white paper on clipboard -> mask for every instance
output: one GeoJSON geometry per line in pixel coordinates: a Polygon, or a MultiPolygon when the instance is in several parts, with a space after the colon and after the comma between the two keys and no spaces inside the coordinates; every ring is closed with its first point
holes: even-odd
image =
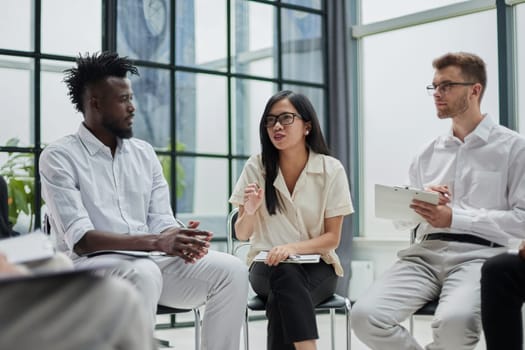
{"type": "Polygon", "coordinates": [[[18,236],[1,240],[0,241],[0,251],[7,257],[7,261],[14,264],[46,259],[52,257],[55,253],[54,246],[47,235],[39,231],[36,232],[25,234],[18,236]]]}
{"type": "Polygon", "coordinates": [[[427,202],[433,204],[438,204],[439,200],[439,195],[437,192],[433,192],[401,186],[395,186],[376,184],[375,187],[375,216],[381,218],[396,220],[403,220],[417,222],[421,222],[425,220],[410,207],[411,203],[415,199],[427,202]]]}

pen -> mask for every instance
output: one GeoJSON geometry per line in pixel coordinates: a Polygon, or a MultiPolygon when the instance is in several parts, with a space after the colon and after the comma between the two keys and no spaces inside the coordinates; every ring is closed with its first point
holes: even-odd
{"type": "Polygon", "coordinates": [[[175,217],[175,221],[178,223],[181,228],[186,228],[186,226],[182,221],[175,217]]]}

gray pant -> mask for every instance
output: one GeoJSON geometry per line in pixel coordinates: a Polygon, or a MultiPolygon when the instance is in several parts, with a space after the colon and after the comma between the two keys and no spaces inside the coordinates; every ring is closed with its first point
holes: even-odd
{"type": "Polygon", "coordinates": [[[144,310],[140,306],[138,295],[128,283],[119,279],[98,277],[84,273],[39,277],[28,277],[17,280],[0,280],[0,349],[35,350],[88,350],[92,349],[105,350],[127,349],[132,350],[148,350],[156,348],[151,329],[147,324],[144,310]]]}
{"type": "Polygon", "coordinates": [[[233,350],[239,349],[240,333],[243,317],[245,311],[248,289],[248,271],[246,265],[237,258],[231,255],[210,250],[207,255],[194,264],[187,264],[181,259],[176,257],[136,258],[116,254],[102,255],[90,258],[82,258],[75,260],[75,266],[82,267],[115,266],[108,272],[129,280],[136,288],[150,317],[150,330],[154,326],[157,303],[168,306],[179,308],[194,308],[205,304],[202,332],[202,350],[233,350]]]}
{"type": "Polygon", "coordinates": [[[372,349],[398,350],[419,350],[423,349],[400,323],[405,320],[428,301],[439,297],[440,301],[432,322],[433,342],[425,347],[429,350],[445,349],[452,350],[473,349],[478,342],[481,330],[480,307],[480,267],[487,258],[503,252],[506,248],[490,248],[476,244],[436,241],[425,241],[398,252],[399,260],[374,283],[370,289],[359,298],[352,310],[352,323],[354,331],[359,338],[372,349]]]}

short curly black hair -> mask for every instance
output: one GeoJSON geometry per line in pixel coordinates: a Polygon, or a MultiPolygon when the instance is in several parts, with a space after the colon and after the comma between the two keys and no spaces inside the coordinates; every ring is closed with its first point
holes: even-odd
{"type": "Polygon", "coordinates": [[[87,52],[85,56],[80,55],[76,60],[76,67],[64,71],[65,75],[64,80],[68,88],[68,94],[72,103],[78,111],[84,113],[84,109],[82,97],[87,87],[104,79],[111,76],[125,78],[128,72],[135,75],[139,75],[137,67],[133,65],[127,57],[119,57],[118,53],[110,52],[102,52],[89,55],[87,52]]]}

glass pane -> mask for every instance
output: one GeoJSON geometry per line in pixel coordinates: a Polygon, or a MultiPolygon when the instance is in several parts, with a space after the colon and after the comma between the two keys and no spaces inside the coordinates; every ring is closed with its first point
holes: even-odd
{"type": "Polygon", "coordinates": [[[33,10],[34,6],[32,0],[3,0],[1,5],[0,18],[0,33],[4,33],[0,37],[0,48],[15,50],[23,50],[28,51],[33,50],[33,34],[34,29],[33,10]],[[9,32],[9,35],[4,34],[9,32]]]}
{"type": "Polygon", "coordinates": [[[42,0],[42,52],[63,55],[76,56],[80,53],[101,51],[102,45],[102,7],[101,0],[42,0]]]}
{"type": "Polygon", "coordinates": [[[290,90],[299,93],[304,94],[310,101],[314,107],[316,112],[324,135],[326,140],[327,134],[326,125],[325,94],[323,89],[303,86],[296,85],[284,84],[283,87],[284,90],[290,90]]]}
{"type": "Polygon", "coordinates": [[[232,165],[232,191],[241,174],[247,159],[234,159],[232,165]]]}
{"type": "Polygon", "coordinates": [[[170,55],[170,22],[171,2],[167,0],[129,0],[125,1],[118,1],[117,16],[117,49],[120,54],[135,59],[158,62],[169,63],[170,55]]]}
{"type": "Polygon", "coordinates": [[[226,21],[227,17],[225,0],[178,0],[176,3],[176,62],[178,65],[193,66],[198,66],[202,68],[225,71],[226,70],[227,44],[227,28],[226,21]]]}
{"type": "Polygon", "coordinates": [[[400,0],[396,1],[386,0],[360,0],[361,14],[361,23],[365,24],[367,23],[380,21],[401,16],[448,5],[466,1],[464,0],[427,0],[423,1],[417,0],[400,0]]]}
{"type": "Polygon", "coordinates": [[[153,68],[139,67],[139,72],[140,76],[132,75],[131,78],[134,97],[134,102],[136,109],[134,123],[134,136],[147,141],[158,149],[168,149],[170,142],[170,131],[171,127],[170,118],[170,71],[161,69],[153,68]]]}
{"type": "Polygon", "coordinates": [[[33,108],[34,104],[33,89],[33,81],[34,63],[32,59],[7,56],[0,55],[0,92],[0,106],[2,106],[2,113],[0,113],[0,145],[4,145],[12,138],[16,138],[19,142],[19,146],[33,145],[33,108]]]}
{"type": "Polygon", "coordinates": [[[521,65],[517,62],[525,62],[525,4],[516,5],[516,32],[517,53],[516,57],[517,75],[517,95],[516,93],[518,104],[518,127],[521,134],[525,135],[525,101],[523,97],[525,92],[525,68],[522,63],[521,65]]]}
{"type": "Polygon", "coordinates": [[[227,97],[227,81],[225,77],[206,74],[198,74],[177,72],[176,77],[176,123],[177,141],[182,143],[185,151],[204,153],[227,154],[228,148],[227,97]]]}
{"type": "MultiPolygon", "coordinates": [[[[291,4],[317,9],[321,9],[322,5],[322,1],[320,0],[281,0],[282,3],[286,3],[291,4]]],[[[333,0],[328,0],[331,1],[333,0]]]]}
{"type": "Polygon", "coordinates": [[[322,16],[299,11],[282,9],[282,65],[283,78],[295,80],[322,83],[324,80],[324,65],[322,51],[323,53],[324,44],[321,38],[322,28],[322,16]]]}
{"type": "Polygon", "coordinates": [[[201,227],[205,228],[209,228],[208,223],[218,217],[221,218],[221,224],[220,231],[214,231],[218,234],[224,232],[224,217],[228,210],[228,163],[227,159],[222,159],[198,157],[179,157],[180,164],[182,165],[182,172],[184,179],[184,186],[183,195],[177,199],[177,213],[193,214],[193,218],[198,218],[201,222],[201,227]]]}
{"type": "Polygon", "coordinates": [[[72,63],[55,61],[43,60],[41,65],[42,69],[41,78],[41,138],[43,144],[48,144],[66,135],[76,133],[80,124],[83,120],[83,115],[75,109],[69,98],[67,86],[63,81],[64,75],[63,71],[72,67],[72,63]]]}
{"type": "Polygon", "coordinates": [[[240,73],[273,78],[277,76],[277,70],[276,45],[274,42],[276,39],[276,27],[275,22],[276,14],[276,10],[275,6],[240,0],[235,1],[235,12],[232,16],[234,30],[232,34],[232,71],[240,73]]]}
{"type": "Polygon", "coordinates": [[[30,153],[10,153],[0,152],[0,173],[4,178],[8,185],[9,221],[14,224],[14,230],[22,233],[26,233],[34,227],[34,200],[35,196],[34,189],[34,155],[30,153]]]}
{"type": "Polygon", "coordinates": [[[488,11],[380,34],[364,38],[362,44],[362,107],[360,113],[362,145],[362,168],[361,189],[364,202],[363,232],[367,235],[399,235],[406,238],[406,232],[396,231],[390,221],[375,218],[373,196],[375,183],[396,184],[406,184],[408,179],[408,168],[416,151],[436,137],[448,131],[451,125],[450,121],[437,119],[432,97],[427,95],[424,87],[432,82],[434,71],[432,64],[433,59],[447,52],[463,51],[477,53],[486,63],[489,82],[481,104],[482,112],[488,113],[497,123],[498,119],[498,69],[496,19],[496,10],[488,11]],[[445,31],[453,34],[445,42],[441,40],[445,31]],[[387,63],[384,53],[388,53],[387,63]]]}
{"type": "Polygon", "coordinates": [[[272,83],[254,80],[238,79],[234,79],[232,86],[233,90],[232,95],[233,100],[232,107],[233,111],[232,120],[232,151],[233,155],[251,155],[261,152],[259,132],[259,123],[263,113],[267,101],[277,90],[277,85],[272,83]]]}

